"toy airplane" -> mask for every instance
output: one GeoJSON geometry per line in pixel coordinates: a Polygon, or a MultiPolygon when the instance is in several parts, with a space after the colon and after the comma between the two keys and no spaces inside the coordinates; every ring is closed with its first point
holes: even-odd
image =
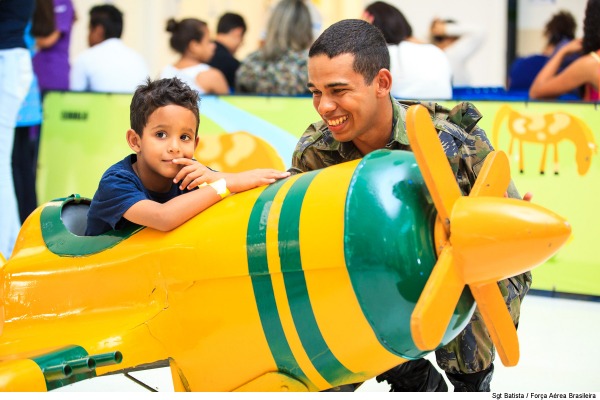
{"type": "Polygon", "coordinates": [[[169,365],[176,391],[318,391],[344,384],[365,381],[409,359],[419,358],[452,339],[465,327],[477,302],[505,366],[518,362],[518,338],[495,281],[535,267],[556,253],[570,235],[570,225],[554,213],[529,202],[502,197],[510,180],[507,158],[501,151],[489,154],[470,197],[461,196],[426,109],[416,106],[408,110],[407,127],[414,152],[378,150],[359,160],[291,177],[286,180],[229,197],[168,234],[140,227],[95,237],[80,236],[88,200],[73,196],[40,206],[23,225],[11,258],[0,268],[0,391],[46,391],[96,376],[169,365]]]}

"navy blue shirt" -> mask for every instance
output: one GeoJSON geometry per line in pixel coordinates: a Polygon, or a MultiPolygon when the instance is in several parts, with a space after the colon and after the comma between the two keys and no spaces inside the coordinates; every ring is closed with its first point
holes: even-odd
{"type": "Polygon", "coordinates": [[[240,65],[240,61],[235,58],[226,47],[217,41],[215,41],[216,46],[214,54],[212,59],[208,64],[213,67],[220,70],[224,75],[227,80],[230,90],[230,92],[233,92],[235,88],[235,82],[236,72],[240,65]]]}
{"type": "Polygon", "coordinates": [[[121,229],[128,221],[122,216],[129,208],[139,201],[149,199],[163,204],[172,198],[190,191],[186,190],[180,190],[178,184],[173,184],[170,190],[165,193],[154,192],[146,189],[132,167],[137,160],[136,154],[131,154],[109,168],[103,175],[93,199],[88,213],[86,235],[91,236],[99,235],[108,231],[121,229]]]}
{"type": "Polygon", "coordinates": [[[24,32],[32,16],[35,4],[34,0],[0,0],[0,50],[18,48],[27,48],[24,39],[24,32]]]}

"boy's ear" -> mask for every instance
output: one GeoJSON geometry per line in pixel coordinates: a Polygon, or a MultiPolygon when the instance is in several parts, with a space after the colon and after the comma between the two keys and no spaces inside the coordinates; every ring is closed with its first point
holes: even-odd
{"type": "Polygon", "coordinates": [[[129,146],[134,152],[139,153],[141,148],[141,143],[140,145],[141,137],[132,129],[128,129],[126,136],[127,142],[129,146]]]}
{"type": "Polygon", "coordinates": [[[194,149],[196,149],[199,143],[199,138],[198,134],[196,134],[195,141],[194,149]]]}

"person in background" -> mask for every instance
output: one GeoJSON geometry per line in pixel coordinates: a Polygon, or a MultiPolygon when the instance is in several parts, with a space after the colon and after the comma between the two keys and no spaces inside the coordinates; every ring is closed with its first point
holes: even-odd
{"type": "Polygon", "coordinates": [[[274,9],[269,19],[264,45],[258,50],[248,55],[242,62],[236,74],[236,92],[243,93],[285,95],[292,95],[307,94],[308,90],[306,86],[307,78],[307,51],[313,40],[312,24],[309,10],[303,0],[281,0],[274,9]]]}
{"type": "Polygon", "coordinates": [[[559,49],[544,66],[535,79],[529,91],[530,99],[546,99],[558,97],[573,90],[582,89],[584,101],[600,101],[599,89],[600,71],[600,0],[588,0],[586,7],[583,28],[583,39],[574,39],[559,49]],[[561,71],[559,70],[565,59],[573,55],[582,55],[561,71]]]}
{"type": "MultiPolygon", "coordinates": [[[[37,158],[39,143],[39,127],[42,121],[42,100],[37,78],[34,72],[28,94],[22,103],[18,114],[12,156],[12,173],[21,224],[24,223],[29,214],[37,208],[36,178],[37,172],[37,158]]],[[[26,30],[24,40],[33,58],[35,51],[35,39],[31,34],[31,23],[26,30]]],[[[41,3],[37,2],[36,7],[41,3]]]]}
{"type": "MultiPolygon", "coordinates": [[[[304,4],[308,7],[311,19],[313,38],[315,38],[321,33],[323,24],[323,19],[321,13],[319,9],[312,0],[303,0],[304,4]]],[[[260,32],[258,47],[263,47],[265,42],[266,36],[266,26],[260,32]]],[[[270,6],[267,15],[272,15],[273,11],[276,4],[270,6]]]]}
{"type": "Polygon", "coordinates": [[[142,56],[132,49],[126,46],[121,39],[123,28],[123,13],[113,5],[109,4],[93,6],[89,12],[90,19],[89,26],[88,42],[90,47],[81,53],[74,62],[70,74],[70,90],[75,91],[107,92],[122,93],[133,93],[137,85],[141,84],[149,74],[147,65],[142,56]]]}
{"type": "Polygon", "coordinates": [[[391,93],[394,97],[408,99],[452,99],[452,73],[450,63],[445,53],[434,45],[420,42],[413,37],[412,28],[402,12],[394,6],[381,1],[377,1],[368,5],[363,14],[363,19],[377,27],[381,30],[386,40],[390,56],[391,67],[390,71],[393,77],[391,93]]]}
{"type": "Polygon", "coordinates": [[[74,7],[71,0],[37,0],[32,25],[32,34],[35,38],[37,52],[33,57],[33,66],[41,91],[45,92],[49,90],[69,90],[69,78],[70,70],[69,53],[71,32],[75,19],[74,7]]]}
{"type": "Polygon", "coordinates": [[[10,258],[20,227],[19,214],[15,192],[12,170],[12,155],[18,114],[22,103],[28,92],[33,79],[33,71],[30,52],[24,40],[26,28],[32,17],[35,4],[35,0],[1,0],[0,5],[0,254],[6,259],[10,258]]]}
{"type": "Polygon", "coordinates": [[[211,67],[208,63],[214,55],[216,45],[211,40],[207,24],[203,21],[193,18],[188,18],[178,21],[172,18],[168,20],[166,30],[171,33],[170,44],[171,48],[180,54],[180,58],[172,65],[166,66],[160,73],[160,78],[168,78],[177,77],[186,83],[200,94],[229,94],[230,90],[225,76],[219,69],[211,67]]]}
{"type": "MultiPolygon", "coordinates": [[[[575,38],[577,23],[573,15],[569,11],[562,10],[552,16],[552,17],[546,24],[544,30],[544,35],[546,43],[541,53],[518,58],[513,63],[510,69],[507,85],[508,91],[528,91],[536,76],[550,58],[562,47],[575,38]]],[[[573,57],[562,64],[560,69],[563,69],[575,59],[573,57]]]]}
{"type": "Polygon", "coordinates": [[[445,52],[449,59],[453,75],[452,85],[455,87],[467,87],[472,85],[470,74],[467,64],[470,59],[483,44],[485,37],[485,31],[480,27],[473,25],[460,24],[456,21],[449,19],[441,19],[437,18],[432,21],[430,32],[433,43],[445,52]]]}
{"type": "Polygon", "coordinates": [[[214,42],[216,46],[215,52],[212,58],[208,64],[213,67],[219,69],[226,77],[231,92],[235,91],[235,74],[241,62],[235,58],[235,54],[241,45],[247,28],[244,20],[242,16],[238,14],[228,12],[222,15],[219,20],[217,26],[217,33],[214,42]]]}
{"type": "Polygon", "coordinates": [[[22,223],[37,206],[36,181],[41,119],[42,115],[41,100],[44,94],[50,90],[69,91],[69,74],[70,70],[69,53],[71,30],[76,17],[71,0],[36,0],[31,26],[26,35],[25,39],[32,54],[34,81],[31,86],[29,94],[23,103],[19,114],[20,118],[15,129],[15,140],[12,159],[13,176],[20,217],[22,223]]]}

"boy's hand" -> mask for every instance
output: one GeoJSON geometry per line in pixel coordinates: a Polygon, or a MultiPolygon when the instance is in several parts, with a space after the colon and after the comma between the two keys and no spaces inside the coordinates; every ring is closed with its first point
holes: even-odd
{"type": "Polygon", "coordinates": [[[209,183],[217,179],[215,175],[216,173],[197,161],[195,160],[184,158],[179,158],[171,161],[175,164],[182,165],[182,167],[173,180],[174,184],[180,182],[179,187],[181,190],[186,189],[191,190],[204,183],[209,183]]]}
{"type": "Polygon", "coordinates": [[[284,172],[272,169],[256,169],[238,173],[227,174],[226,179],[228,189],[233,193],[245,191],[256,187],[270,184],[280,179],[289,177],[291,173],[286,171],[284,172]]]}

